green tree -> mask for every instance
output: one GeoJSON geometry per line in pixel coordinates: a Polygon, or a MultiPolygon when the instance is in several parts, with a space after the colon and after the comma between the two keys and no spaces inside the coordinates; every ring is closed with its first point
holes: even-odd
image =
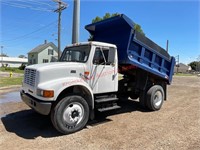
{"type": "Polygon", "coordinates": [[[101,20],[103,19],[98,16],[92,20],[92,23],[97,23],[95,22],[103,21],[101,20]]]}
{"type": "Polygon", "coordinates": [[[113,17],[121,14],[117,13],[114,13],[110,16],[113,17]]]}
{"type": "Polygon", "coordinates": [[[145,35],[140,25],[139,24],[135,24],[134,27],[134,29],[144,35],[145,35]]]}
{"type": "Polygon", "coordinates": [[[112,17],[110,13],[106,13],[103,17],[103,21],[105,19],[111,18],[109,17],[112,17]]]}
{"type": "Polygon", "coordinates": [[[8,57],[8,55],[4,53],[3,53],[1,54],[0,55],[0,56],[4,57],[8,57]]]}
{"type": "Polygon", "coordinates": [[[200,61],[194,61],[190,63],[187,65],[191,66],[192,70],[196,71],[200,71],[200,61]]]}
{"type": "MultiPolygon", "coordinates": [[[[109,14],[111,13],[107,13],[102,17],[100,17],[98,16],[93,19],[92,18],[92,23],[95,23],[109,18],[114,17],[121,14],[117,13],[109,14]]],[[[134,23],[134,29],[144,35],[145,35],[145,34],[142,29],[140,25],[136,23],[134,23]]],[[[92,41],[93,38],[91,34],[88,40],[91,41],[92,41]]]]}
{"type": "Polygon", "coordinates": [[[18,58],[28,58],[24,55],[19,55],[18,58]]]}

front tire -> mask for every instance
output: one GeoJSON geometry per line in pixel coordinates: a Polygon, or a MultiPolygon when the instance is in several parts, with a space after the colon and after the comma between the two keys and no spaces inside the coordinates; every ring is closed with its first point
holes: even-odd
{"type": "Polygon", "coordinates": [[[52,123],[57,130],[63,134],[68,134],[73,133],[80,130],[85,127],[86,123],[88,122],[89,114],[89,107],[85,99],[80,96],[68,96],[59,101],[58,103],[52,110],[51,115],[51,119],[52,123]]]}

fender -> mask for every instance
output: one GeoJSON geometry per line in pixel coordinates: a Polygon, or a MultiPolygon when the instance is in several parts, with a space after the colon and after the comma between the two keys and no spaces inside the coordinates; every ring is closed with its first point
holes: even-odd
{"type": "Polygon", "coordinates": [[[75,86],[81,86],[87,89],[90,94],[90,95],[92,99],[91,103],[92,107],[93,110],[94,106],[94,98],[93,93],[91,89],[88,84],[84,79],[76,77],[65,77],[67,78],[62,78],[54,80],[49,81],[38,85],[38,88],[41,89],[46,89],[53,90],[55,91],[54,96],[53,100],[52,98],[51,100],[55,101],[58,97],[61,92],[70,87],[75,86]]]}

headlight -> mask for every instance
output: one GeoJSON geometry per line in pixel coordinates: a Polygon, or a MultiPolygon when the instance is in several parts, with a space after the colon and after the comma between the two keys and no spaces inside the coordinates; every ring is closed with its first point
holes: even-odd
{"type": "Polygon", "coordinates": [[[37,89],[37,95],[40,96],[47,98],[51,98],[54,97],[54,91],[52,90],[45,90],[37,89]]]}

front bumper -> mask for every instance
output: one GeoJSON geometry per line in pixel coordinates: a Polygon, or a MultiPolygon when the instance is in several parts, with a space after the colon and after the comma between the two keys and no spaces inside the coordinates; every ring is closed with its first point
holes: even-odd
{"type": "Polygon", "coordinates": [[[44,102],[37,99],[23,92],[25,91],[21,90],[20,92],[21,98],[28,106],[32,108],[39,113],[44,115],[48,115],[50,113],[52,104],[51,102],[44,102]]]}

